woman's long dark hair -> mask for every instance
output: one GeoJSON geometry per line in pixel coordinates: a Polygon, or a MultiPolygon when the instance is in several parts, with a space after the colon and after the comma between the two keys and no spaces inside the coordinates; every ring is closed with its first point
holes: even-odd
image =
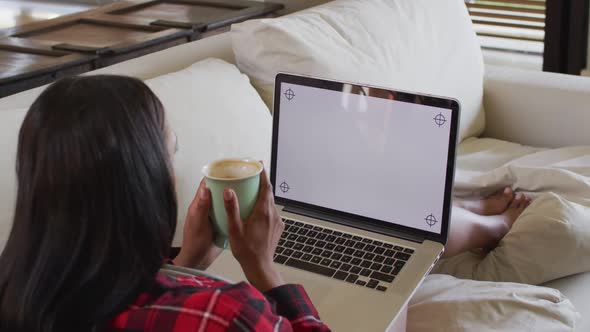
{"type": "Polygon", "coordinates": [[[20,130],[16,165],[18,184],[17,200],[12,231],[0,259],[0,331],[86,331],[103,329],[111,318],[134,300],[140,292],[155,286],[153,280],[168,253],[176,226],[177,208],[172,171],[166,141],[166,125],[163,107],[157,98],[143,82],[132,78],[116,76],[91,76],[62,79],[46,89],[31,106],[20,130]]]}

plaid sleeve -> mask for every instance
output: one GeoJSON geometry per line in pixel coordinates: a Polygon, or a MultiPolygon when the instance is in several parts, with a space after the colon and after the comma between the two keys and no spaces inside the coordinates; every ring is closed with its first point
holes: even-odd
{"type": "Polygon", "coordinates": [[[246,331],[271,332],[325,332],[330,330],[320,319],[309,298],[301,286],[289,285],[276,288],[264,295],[247,283],[230,284],[207,277],[197,276],[179,276],[173,277],[159,274],[154,289],[139,296],[137,300],[125,310],[114,317],[106,329],[107,331],[128,332],[136,331],[153,332],[163,331],[178,332],[200,331],[217,332],[242,332],[246,331]]]}
{"type": "Polygon", "coordinates": [[[307,320],[320,322],[319,315],[311,300],[304,289],[301,285],[288,284],[273,289],[265,293],[265,295],[274,306],[277,314],[283,316],[291,321],[307,320]]]}
{"type": "Polygon", "coordinates": [[[275,331],[286,332],[290,331],[299,332],[329,332],[330,330],[326,324],[321,321],[317,312],[310,299],[302,286],[296,285],[285,285],[268,291],[264,295],[248,285],[250,291],[246,292],[242,291],[237,294],[232,294],[232,298],[236,299],[236,295],[247,297],[239,299],[243,304],[234,319],[228,331],[243,331],[247,330],[264,331],[275,331]]]}

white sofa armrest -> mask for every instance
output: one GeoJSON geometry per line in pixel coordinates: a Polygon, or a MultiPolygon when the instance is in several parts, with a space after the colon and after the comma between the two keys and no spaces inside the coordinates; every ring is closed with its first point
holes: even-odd
{"type": "Polygon", "coordinates": [[[505,140],[527,145],[543,147],[558,147],[576,145],[590,145],[590,78],[493,66],[486,66],[486,73],[484,87],[484,104],[486,112],[486,129],[483,136],[505,140]]]}

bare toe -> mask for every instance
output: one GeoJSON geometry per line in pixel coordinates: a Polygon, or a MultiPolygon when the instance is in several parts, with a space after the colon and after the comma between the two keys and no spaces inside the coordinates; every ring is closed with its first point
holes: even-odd
{"type": "Polygon", "coordinates": [[[489,197],[488,202],[487,215],[492,215],[499,214],[505,211],[508,207],[510,203],[514,198],[514,193],[512,187],[507,187],[503,189],[505,190],[500,191],[490,198],[489,197]]]}
{"type": "Polygon", "coordinates": [[[516,194],[510,204],[509,209],[517,209],[520,205],[522,201],[522,195],[520,194],[516,194]]]}
{"type": "Polygon", "coordinates": [[[532,200],[532,198],[528,196],[526,196],[525,201],[525,207],[527,207],[531,204],[532,200]]]}
{"type": "Polygon", "coordinates": [[[488,244],[484,247],[489,250],[494,248],[498,243],[509,231],[513,226],[516,221],[521,215],[526,208],[527,208],[531,201],[530,197],[520,193],[514,195],[513,199],[509,203],[506,208],[501,214],[490,216],[482,217],[483,219],[488,221],[489,239],[488,244]]]}
{"type": "Polygon", "coordinates": [[[528,205],[526,196],[522,194],[516,194],[513,200],[508,208],[501,216],[508,227],[511,228],[514,223],[523,212],[528,205]]]}
{"type": "Polygon", "coordinates": [[[517,201],[516,204],[516,208],[518,209],[522,209],[522,207],[525,201],[525,199],[523,195],[520,195],[519,199],[515,200],[517,201]]]}
{"type": "Polygon", "coordinates": [[[519,206],[519,208],[523,210],[530,205],[531,199],[530,197],[524,194],[520,194],[522,195],[521,202],[519,206]]]}

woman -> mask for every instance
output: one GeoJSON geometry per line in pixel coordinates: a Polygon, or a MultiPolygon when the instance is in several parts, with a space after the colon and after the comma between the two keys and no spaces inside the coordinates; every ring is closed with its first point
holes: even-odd
{"type": "MultiPolygon", "coordinates": [[[[231,284],[204,277],[168,277],[158,272],[169,254],[177,217],[172,158],[176,144],[174,135],[167,126],[163,106],[145,84],[136,79],[113,76],[93,76],[63,79],[46,89],[30,108],[20,130],[17,157],[18,190],[13,228],[0,260],[0,331],[254,331],[328,331],[301,286],[285,284],[271,260],[284,226],[276,210],[266,174],[262,173],[260,195],[253,213],[246,221],[239,220],[238,203],[232,190],[223,193],[230,222],[230,242],[232,250],[250,283],[231,284]]],[[[183,246],[174,264],[205,269],[220,252],[213,245],[213,232],[207,217],[211,202],[210,192],[201,183],[186,219],[183,246]]]]}
{"type": "MultiPolygon", "coordinates": [[[[246,220],[240,220],[236,194],[229,190],[223,194],[228,215],[231,249],[250,283],[230,284],[206,277],[170,277],[158,272],[169,255],[176,224],[177,212],[172,161],[177,139],[166,124],[163,106],[146,85],[136,79],[114,76],[90,76],[60,80],[44,91],[29,109],[20,131],[17,158],[18,191],[13,228],[0,259],[0,331],[28,332],[89,331],[328,331],[302,287],[285,283],[271,261],[284,226],[277,212],[266,173],[262,173],[260,194],[252,215],[246,220]]],[[[447,255],[453,255],[473,248],[494,247],[531,200],[508,190],[482,201],[460,201],[455,208],[447,255]]],[[[182,248],[173,264],[193,268],[206,269],[221,251],[213,246],[213,230],[207,218],[212,201],[209,192],[202,182],[189,209],[185,224],[182,248]]]]}

